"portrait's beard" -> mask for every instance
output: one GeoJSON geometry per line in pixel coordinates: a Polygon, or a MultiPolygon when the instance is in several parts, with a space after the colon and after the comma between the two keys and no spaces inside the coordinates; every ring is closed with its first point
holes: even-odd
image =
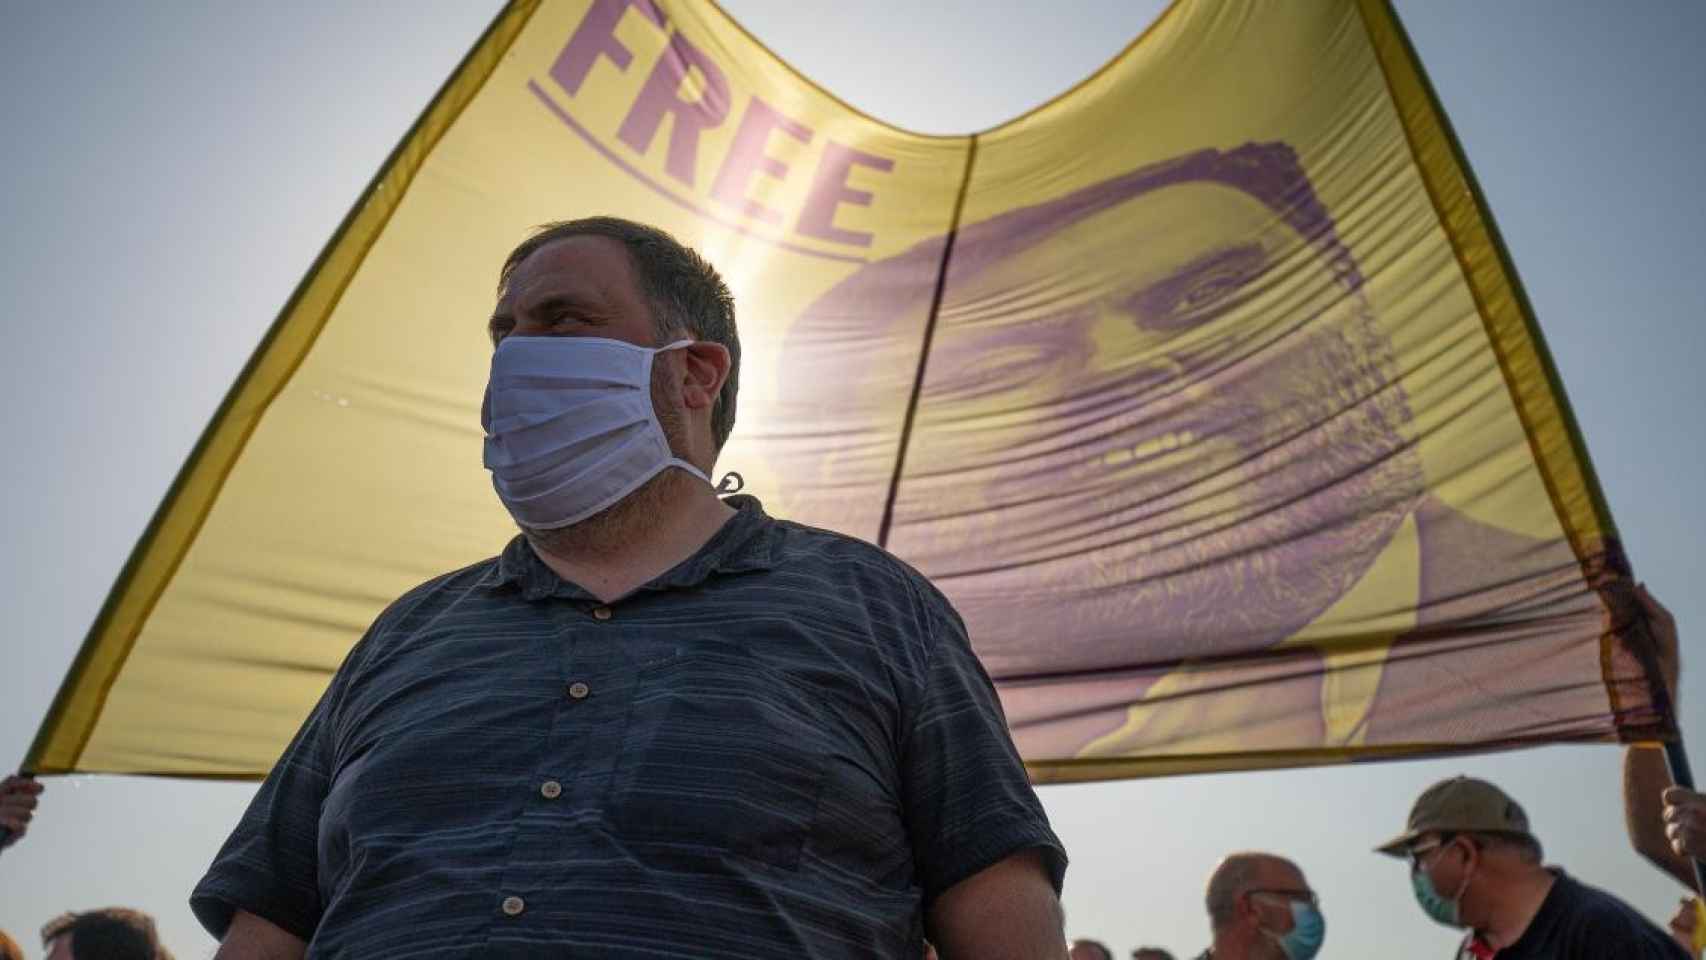
{"type": "MultiPolygon", "coordinates": [[[[671,502],[678,502],[685,485],[700,481],[680,469],[665,468],[611,506],[578,522],[564,527],[546,530],[521,527],[523,533],[542,550],[561,557],[594,557],[607,555],[653,532],[668,522],[671,502]]],[[[654,365],[650,391],[653,409],[673,456],[687,461],[685,410],[663,386],[665,375],[662,364],[654,365]]]]}
{"type": "MultiPolygon", "coordinates": [[[[1421,484],[1420,466],[1401,435],[1409,414],[1402,392],[1394,386],[1391,353],[1359,298],[1352,312],[1282,350],[1258,351],[1218,372],[1203,374],[1204,358],[1174,358],[1148,378],[1126,377],[1099,392],[1137,396],[1112,420],[1086,412],[1082,439],[1071,433],[1077,421],[1066,418],[1050,452],[1005,457],[1007,467],[969,482],[952,496],[904,498],[891,546],[956,596],[987,667],[998,677],[1031,676],[1044,655],[1050,672],[1123,668],[1156,665],[1276,644],[1320,615],[1363,575],[1415,503],[1421,484]]],[[[920,474],[951,470],[955,461],[987,464],[1004,458],[993,451],[957,451],[946,444],[919,459],[920,474]]]]}

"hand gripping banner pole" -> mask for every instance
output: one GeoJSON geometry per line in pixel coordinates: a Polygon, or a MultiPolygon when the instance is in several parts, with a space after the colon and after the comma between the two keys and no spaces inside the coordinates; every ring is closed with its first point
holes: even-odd
{"type": "MultiPolygon", "coordinates": [[[[1695,785],[1684,744],[1679,733],[1677,739],[1663,743],[1667,765],[1673,784],[1694,791],[1695,785]]],[[[1696,893],[1706,899],[1706,861],[1692,859],[1696,893]]]]}

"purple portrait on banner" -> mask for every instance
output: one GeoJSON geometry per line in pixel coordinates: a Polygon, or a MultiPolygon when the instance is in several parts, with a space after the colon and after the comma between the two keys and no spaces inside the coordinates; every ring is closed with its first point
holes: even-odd
{"type": "MultiPolygon", "coordinates": [[[[1574,564],[1567,547],[1538,550],[1452,513],[1428,497],[1395,348],[1374,318],[1362,272],[1288,145],[1252,143],[1229,151],[1200,150],[963,227],[954,239],[885,546],[926,573],[960,608],[980,656],[999,683],[1017,739],[1029,757],[1204,743],[1216,750],[1309,748],[1349,734],[1330,730],[1323,707],[1323,653],[1314,645],[1285,643],[1349,593],[1412,518],[1426,580],[1430,550],[1457,554],[1446,541],[1533,561],[1517,592],[1530,599],[1574,564]],[[1161,692],[1135,725],[1131,706],[1161,692]]],[[[873,536],[885,503],[845,496],[837,477],[871,470],[874,448],[857,438],[904,419],[907,399],[893,384],[911,381],[945,241],[939,237],[856,272],[809,307],[785,338],[778,395],[791,422],[818,424],[849,442],[780,457],[794,475],[809,469],[818,481],[789,501],[795,516],[873,536]],[[893,344],[911,342],[909,360],[896,361],[893,344]]],[[[1459,617],[1515,601],[1482,594],[1459,617]]],[[[1421,584],[1419,626],[1441,614],[1421,584]]],[[[1455,563],[1456,579],[1475,584],[1476,570],[1455,563]]]]}

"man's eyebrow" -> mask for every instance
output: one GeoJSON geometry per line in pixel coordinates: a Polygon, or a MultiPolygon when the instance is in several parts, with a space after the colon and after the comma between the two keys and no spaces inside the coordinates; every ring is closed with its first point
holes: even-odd
{"type": "Polygon", "coordinates": [[[567,292],[554,292],[543,296],[536,300],[526,303],[520,313],[547,315],[559,312],[574,312],[582,318],[596,321],[604,318],[607,312],[597,300],[567,292]]]}
{"type": "Polygon", "coordinates": [[[579,321],[594,325],[602,325],[607,321],[608,312],[593,299],[566,292],[554,292],[525,304],[521,310],[506,309],[501,306],[495,310],[488,322],[488,329],[494,331],[515,327],[517,314],[528,314],[548,316],[561,312],[573,312],[579,321]]]}
{"type": "Polygon", "coordinates": [[[559,309],[572,309],[584,312],[598,313],[598,305],[595,300],[574,294],[558,292],[547,295],[529,306],[532,310],[547,312],[559,309]]]}

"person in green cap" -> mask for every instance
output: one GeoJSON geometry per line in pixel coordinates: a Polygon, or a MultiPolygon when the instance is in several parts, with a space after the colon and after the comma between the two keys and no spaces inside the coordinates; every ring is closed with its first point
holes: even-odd
{"type": "Polygon", "coordinates": [[[1461,960],[1584,960],[1615,957],[1625,960],[1686,960],[1686,955],[1671,937],[1616,897],[1573,879],[1560,868],[1544,866],[1541,842],[1532,833],[1525,810],[1495,784],[1460,775],[1430,786],[1413,805],[1405,831],[1376,850],[1409,861],[1414,896],[1425,914],[1441,924],[1468,931],[1456,955],[1461,960]]]}

